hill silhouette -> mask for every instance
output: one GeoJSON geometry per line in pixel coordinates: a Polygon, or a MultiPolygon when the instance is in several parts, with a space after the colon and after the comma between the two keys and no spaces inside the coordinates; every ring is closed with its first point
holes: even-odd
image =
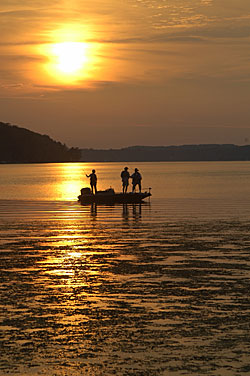
{"type": "Polygon", "coordinates": [[[178,161],[241,161],[250,160],[250,145],[241,146],[230,144],[208,144],[192,145],[170,146],[135,146],[118,149],[90,149],[68,148],[66,145],[52,139],[47,135],[43,135],[18,126],[7,123],[0,122],[0,163],[33,163],[81,161],[90,162],[123,162],[178,161]]]}
{"type": "Polygon", "coordinates": [[[250,145],[240,146],[229,144],[202,144],[200,145],[165,146],[136,146],[119,149],[100,150],[90,149],[81,149],[81,160],[88,162],[100,162],[104,161],[109,162],[133,162],[168,161],[241,161],[250,160],[250,145]]]}
{"type": "Polygon", "coordinates": [[[0,122],[0,162],[11,163],[34,163],[57,162],[67,162],[80,160],[81,151],[77,148],[69,148],[64,144],[53,140],[47,135],[43,135],[15,125],[11,125],[7,123],[0,122]]]}

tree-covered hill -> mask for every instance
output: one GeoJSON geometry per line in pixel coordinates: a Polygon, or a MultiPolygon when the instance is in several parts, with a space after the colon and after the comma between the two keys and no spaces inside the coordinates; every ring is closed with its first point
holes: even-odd
{"type": "Polygon", "coordinates": [[[80,150],[77,148],[69,148],[64,144],[52,140],[49,136],[36,133],[27,129],[1,122],[0,123],[0,162],[13,163],[33,163],[56,162],[67,162],[80,160],[80,150]]]}
{"type": "Polygon", "coordinates": [[[241,146],[230,144],[203,144],[199,145],[164,146],[137,146],[120,149],[99,150],[91,149],[81,149],[81,160],[87,162],[97,162],[101,161],[114,162],[120,162],[139,161],[143,162],[152,161],[250,161],[250,145],[241,146]]]}

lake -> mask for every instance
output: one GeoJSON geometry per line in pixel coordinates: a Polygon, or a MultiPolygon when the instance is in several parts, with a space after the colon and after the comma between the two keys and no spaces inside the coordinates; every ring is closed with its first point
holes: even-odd
{"type": "Polygon", "coordinates": [[[223,376],[249,375],[250,369],[249,310],[250,270],[250,162],[164,162],[160,163],[127,163],[131,173],[136,166],[143,176],[142,189],[152,188],[152,197],[142,205],[82,206],[76,200],[81,188],[90,184],[87,175],[95,167],[98,178],[98,190],[112,187],[117,191],[121,190],[120,173],[125,163],[77,163],[17,165],[0,165],[0,255],[1,259],[0,312],[1,346],[0,375],[99,376],[103,375],[160,376],[200,375],[223,376]]]}

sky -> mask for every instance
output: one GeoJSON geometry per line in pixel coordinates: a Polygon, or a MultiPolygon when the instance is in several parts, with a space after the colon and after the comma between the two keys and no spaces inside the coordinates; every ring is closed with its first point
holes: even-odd
{"type": "Polygon", "coordinates": [[[20,126],[42,134],[47,134],[54,139],[70,146],[85,148],[118,148],[137,145],[165,146],[170,145],[219,143],[250,144],[250,0],[37,0],[0,0],[0,121],[20,126]]]}

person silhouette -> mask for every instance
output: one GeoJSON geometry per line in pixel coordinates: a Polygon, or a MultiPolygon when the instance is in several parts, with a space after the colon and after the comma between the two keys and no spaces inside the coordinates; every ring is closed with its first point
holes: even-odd
{"type": "Polygon", "coordinates": [[[97,193],[97,177],[95,173],[95,170],[93,169],[91,174],[87,175],[86,173],[86,177],[90,178],[90,183],[92,194],[97,193]]]}
{"type": "Polygon", "coordinates": [[[124,169],[121,173],[122,185],[123,189],[123,193],[127,193],[127,189],[129,184],[129,179],[130,175],[128,171],[128,167],[124,167],[124,169]]]}
{"type": "Polygon", "coordinates": [[[134,194],[136,186],[138,185],[140,194],[141,192],[141,181],[142,179],[141,174],[140,174],[138,169],[136,168],[135,167],[135,172],[129,177],[132,178],[132,191],[134,194]]]}

